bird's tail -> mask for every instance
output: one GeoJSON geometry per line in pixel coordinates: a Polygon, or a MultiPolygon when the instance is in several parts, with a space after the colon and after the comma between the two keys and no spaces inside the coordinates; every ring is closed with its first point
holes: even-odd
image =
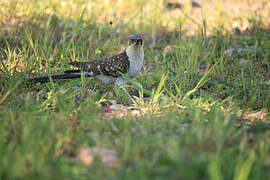
{"type": "MultiPolygon", "coordinates": [[[[52,80],[67,79],[71,79],[80,78],[82,75],[80,70],[68,70],[63,72],[65,73],[63,74],[48,76],[46,76],[34,78],[29,78],[28,80],[31,82],[36,82],[45,83],[50,81],[50,77],[52,80]]],[[[83,73],[83,75],[88,76],[88,75],[83,73]]]]}

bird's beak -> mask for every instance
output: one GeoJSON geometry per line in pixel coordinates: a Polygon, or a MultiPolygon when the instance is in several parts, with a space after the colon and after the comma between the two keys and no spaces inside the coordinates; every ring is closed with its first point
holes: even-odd
{"type": "Polygon", "coordinates": [[[140,45],[144,44],[143,43],[142,39],[131,39],[130,42],[130,44],[140,45]]]}
{"type": "Polygon", "coordinates": [[[136,41],[136,45],[142,45],[143,42],[142,39],[137,39],[136,41]]]}

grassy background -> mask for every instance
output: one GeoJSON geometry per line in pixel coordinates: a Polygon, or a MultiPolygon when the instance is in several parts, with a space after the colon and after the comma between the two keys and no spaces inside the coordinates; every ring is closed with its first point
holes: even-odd
{"type": "Polygon", "coordinates": [[[188,3],[181,9],[166,9],[166,1],[158,0],[105,1],[31,0],[1,0],[0,5],[0,116],[0,178],[7,179],[173,179],[270,179],[270,122],[269,118],[270,96],[270,50],[269,24],[270,4],[268,0],[256,1],[208,0],[200,1],[202,9],[192,8],[188,3]],[[91,78],[57,82],[38,85],[28,84],[25,78],[55,74],[70,68],[66,59],[84,61],[114,54],[124,50],[128,43],[128,35],[135,32],[142,34],[145,40],[145,62],[144,69],[136,78],[129,80],[128,87],[122,88],[102,84],[91,78]]]}

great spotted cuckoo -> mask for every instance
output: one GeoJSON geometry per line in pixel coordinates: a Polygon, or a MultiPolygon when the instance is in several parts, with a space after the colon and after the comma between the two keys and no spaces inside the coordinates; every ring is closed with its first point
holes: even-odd
{"type": "Polygon", "coordinates": [[[119,54],[112,56],[99,59],[93,61],[83,62],[68,62],[73,66],[80,68],[76,70],[67,70],[62,74],[54,75],[50,76],[46,76],[35,78],[31,78],[28,80],[35,82],[48,82],[51,78],[52,80],[63,79],[70,79],[79,78],[83,75],[87,77],[92,76],[100,80],[105,83],[113,83],[119,86],[125,83],[122,76],[125,74],[129,77],[133,77],[137,75],[141,71],[143,64],[144,60],[143,41],[142,36],[138,34],[132,34],[130,37],[130,45],[126,49],[126,50],[119,54]]]}

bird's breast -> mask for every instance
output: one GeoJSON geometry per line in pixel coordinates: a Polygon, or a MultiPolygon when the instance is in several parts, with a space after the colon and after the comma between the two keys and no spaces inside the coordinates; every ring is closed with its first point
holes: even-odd
{"type": "Polygon", "coordinates": [[[134,55],[129,57],[129,63],[130,61],[128,75],[129,77],[133,77],[137,75],[141,70],[143,65],[144,57],[144,55],[142,54],[138,55],[134,55]]]}

